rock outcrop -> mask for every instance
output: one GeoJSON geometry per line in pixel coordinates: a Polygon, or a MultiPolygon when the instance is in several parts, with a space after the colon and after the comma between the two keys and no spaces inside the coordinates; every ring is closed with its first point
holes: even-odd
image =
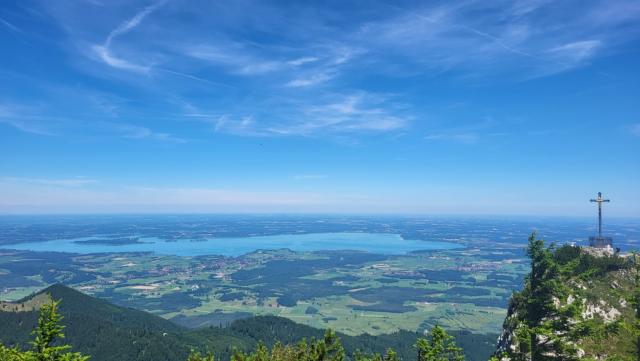
{"type": "Polygon", "coordinates": [[[544,248],[544,243],[531,238],[529,253],[532,260],[532,271],[527,279],[523,290],[513,295],[510,301],[508,312],[493,360],[509,361],[524,360],[638,360],[640,327],[638,304],[640,298],[638,256],[595,252],[587,247],[564,246],[559,248],[544,248]]]}

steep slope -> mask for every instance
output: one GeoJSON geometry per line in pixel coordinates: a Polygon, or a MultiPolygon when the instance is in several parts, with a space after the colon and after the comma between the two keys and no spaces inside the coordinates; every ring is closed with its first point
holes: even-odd
{"type": "MultiPolygon", "coordinates": [[[[270,316],[263,316],[235,321],[228,328],[211,327],[193,330],[182,327],[162,318],[145,312],[113,305],[103,300],[88,296],[63,285],[54,285],[29,298],[20,301],[18,308],[6,306],[4,312],[0,306],[0,343],[7,345],[19,345],[25,348],[29,347],[30,333],[37,323],[38,312],[30,306],[41,304],[50,297],[62,301],[60,305],[66,337],[63,342],[73,345],[74,350],[90,355],[94,361],[152,360],[186,360],[189,350],[212,351],[220,359],[227,359],[234,348],[248,350],[260,342],[271,345],[278,341],[285,343],[296,342],[303,338],[320,338],[324,331],[295,323],[287,319],[270,316]]],[[[414,343],[419,335],[413,332],[402,331],[394,334],[375,336],[366,335],[356,336],[339,335],[349,355],[358,350],[383,353],[387,348],[394,348],[404,360],[415,359],[414,343]]],[[[478,335],[462,332],[453,333],[460,345],[465,346],[469,360],[485,360],[494,348],[496,335],[478,335]]]]}
{"type": "Polygon", "coordinates": [[[503,360],[637,360],[639,356],[639,345],[638,300],[640,300],[638,263],[635,255],[618,255],[587,247],[583,248],[570,246],[544,248],[544,242],[532,238],[528,247],[533,267],[522,291],[513,295],[504,327],[498,343],[497,358],[503,360]]]}

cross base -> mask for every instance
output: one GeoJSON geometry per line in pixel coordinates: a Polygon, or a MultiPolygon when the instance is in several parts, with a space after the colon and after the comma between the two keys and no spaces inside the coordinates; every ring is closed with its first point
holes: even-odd
{"type": "Polygon", "coordinates": [[[612,247],[612,238],[610,237],[594,236],[593,237],[589,237],[589,243],[590,247],[599,248],[603,248],[612,247]]]}

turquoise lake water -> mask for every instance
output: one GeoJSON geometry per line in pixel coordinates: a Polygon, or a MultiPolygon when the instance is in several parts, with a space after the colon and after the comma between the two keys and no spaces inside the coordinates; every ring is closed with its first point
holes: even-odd
{"type": "Polygon", "coordinates": [[[369,233],[313,233],[311,234],[288,234],[264,236],[229,238],[215,238],[195,241],[185,240],[169,242],[156,238],[139,238],[140,243],[121,245],[95,244],[84,244],[75,242],[96,239],[105,239],[105,237],[89,237],[70,239],[55,240],[43,242],[23,243],[7,246],[9,248],[21,250],[40,251],[69,252],[83,254],[94,253],[130,252],[153,252],[159,254],[183,256],[215,255],[238,256],[261,249],[268,250],[286,248],[295,251],[348,250],[354,250],[382,254],[402,254],[413,251],[424,250],[437,250],[461,248],[464,246],[455,243],[404,239],[399,234],[369,233]]]}

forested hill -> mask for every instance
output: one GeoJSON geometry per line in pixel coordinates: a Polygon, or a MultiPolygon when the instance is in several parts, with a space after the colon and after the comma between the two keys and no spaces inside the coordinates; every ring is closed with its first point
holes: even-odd
{"type": "MultiPolygon", "coordinates": [[[[262,316],[236,321],[226,328],[212,327],[194,330],[184,328],[160,317],[145,312],[113,305],[103,300],[88,296],[63,285],[54,285],[28,298],[13,304],[1,304],[0,309],[0,343],[11,346],[18,345],[26,349],[38,319],[38,306],[49,301],[49,297],[60,301],[60,311],[64,318],[62,322],[66,327],[64,343],[72,345],[74,350],[91,356],[93,361],[152,360],[186,360],[190,350],[211,351],[216,355],[216,359],[229,359],[232,349],[252,350],[260,341],[271,347],[277,340],[285,344],[298,342],[302,338],[322,338],[323,330],[297,324],[287,319],[269,316],[262,316]]],[[[338,335],[348,355],[354,354],[356,350],[383,353],[389,348],[395,349],[403,360],[415,360],[415,342],[420,335],[414,332],[402,331],[393,334],[376,336],[365,335],[357,336],[338,335]]],[[[459,345],[465,349],[467,360],[486,360],[493,351],[497,335],[480,335],[453,331],[459,345]]]]}
{"type": "Polygon", "coordinates": [[[575,360],[579,359],[594,360],[640,360],[640,270],[638,266],[638,256],[634,254],[618,255],[594,248],[567,246],[545,248],[543,241],[531,237],[528,252],[531,259],[531,271],[526,280],[524,289],[512,296],[496,356],[499,360],[575,360]]]}

